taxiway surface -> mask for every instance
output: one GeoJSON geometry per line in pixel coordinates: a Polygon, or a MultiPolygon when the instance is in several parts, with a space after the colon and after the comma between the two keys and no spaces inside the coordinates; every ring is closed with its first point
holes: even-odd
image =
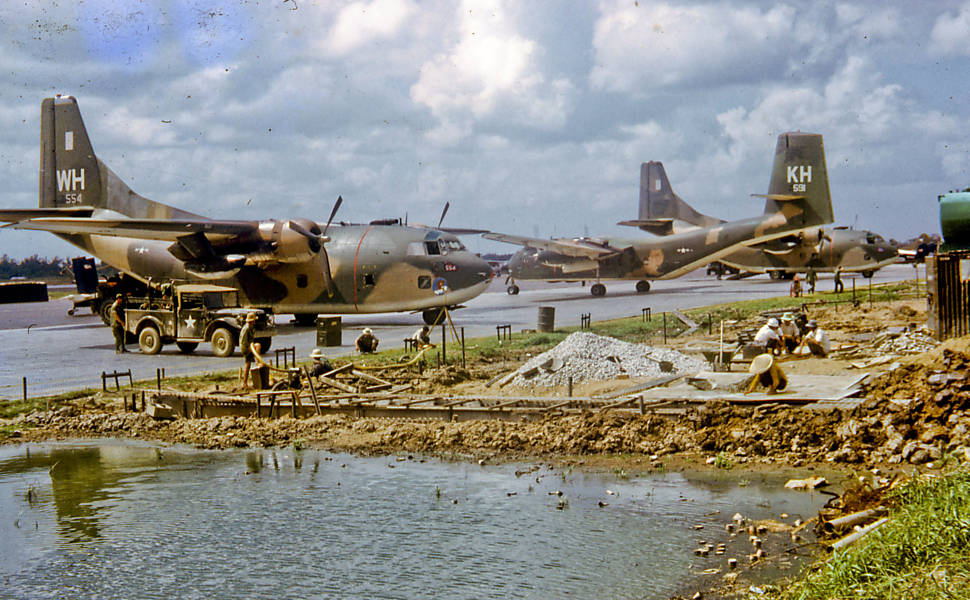
{"type": "MultiPolygon", "coordinates": [[[[206,344],[190,356],[181,354],[174,345],[166,346],[158,356],[140,355],[135,344],[128,345],[132,353],[115,355],[111,331],[86,309],[80,309],[77,316],[67,316],[71,301],[64,299],[43,303],[0,305],[0,399],[21,397],[23,376],[27,378],[29,397],[101,385],[101,371],[131,371],[135,379],[154,379],[156,368],[164,368],[168,377],[235,368],[242,364],[238,354],[231,358],[215,358],[206,344]]],[[[640,315],[647,306],[654,313],[727,302],[787,295],[790,282],[769,280],[765,275],[742,280],[717,280],[698,271],[678,279],[653,282],[649,294],[635,293],[634,282],[607,282],[607,296],[593,299],[588,288],[573,284],[550,284],[542,282],[520,282],[521,294],[507,296],[502,278],[497,279],[486,292],[452,314],[456,327],[464,328],[466,339],[496,334],[496,324],[510,324],[513,332],[536,327],[539,306],[554,307],[556,326],[579,326],[581,315],[589,312],[593,321],[640,315]]],[[[354,340],[364,327],[371,327],[384,347],[398,347],[422,325],[420,314],[343,315],[343,345],[323,349],[330,357],[351,354],[354,340]]],[[[272,348],[295,347],[297,358],[303,362],[316,344],[316,329],[289,325],[290,315],[277,316],[278,332],[272,348]]],[[[915,278],[917,272],[911,265],[894,265],[876,272],[873,283],[915,278]]],[[[855,278],[857,293],[865,295],[870,280],[854,275],[843,276],[847,292],[855,278]]],[[[832,279],[824,276],[818,281],[818,291],[831,291],[832,279]]],[[[434,333],[434,342],[440,342],[440,329],[434,333]]]]}

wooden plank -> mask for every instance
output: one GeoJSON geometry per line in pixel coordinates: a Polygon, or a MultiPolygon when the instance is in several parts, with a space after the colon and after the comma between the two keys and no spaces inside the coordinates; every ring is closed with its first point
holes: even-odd
{"type": "Polygon", "coordinates": [[[318,416],[322,414],[321,411],[316,392],[314,383],[307,366],[303,366],[302,368],[307,380],[311,395],[312,400],[315,407],[316,413],[318,416]]]}
{"type": "Polygon", "coordinates": [[[357,369],[352,369],[351,374],[357,377],[365,380],[379,385],[384,385],[390,386],[394,385],[390,382],[371,375],[357,369]]]}
{"type": "Polygon", "coordinates": [[[324,375],[321,375],[317,377],[319,381],[342,391],[352,394],[358,392],[355,388],[349,385],[342,383],[324,375]]]}

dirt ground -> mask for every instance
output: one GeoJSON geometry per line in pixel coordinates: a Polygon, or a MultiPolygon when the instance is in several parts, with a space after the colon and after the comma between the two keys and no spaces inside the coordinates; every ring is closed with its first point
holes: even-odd
{"type": "MultiPolygon", "coordinates": [[[[915,468],[936,468],[951,458],[970,460],[970,338],[957,339],[926,352],[886,355],[874,346],[888,330],[915,330],[925,321],[923,301],[911,300],[875,305],[813,307],[809,313],[831,337],[834,350],[830,358],[795,357],[782,360],[784,370],[790,374],[823,375],[871,372],[864,389],[867,400],[853,410],[813,410],[776,404],[737,407],[720,401],[688,409],[678,417],[611,411],[551,416],[532,422],[477,421],[457,422],[352,418],[333,415],[296,420],[286,417],[271,421],[242,417],[157,421],[143,414],[124,413],[119,400],[99,394],[73,401],[57,409],[0,421],[0,442],[9,443],[83,437],[128,437],[214,448],[280,446],[290,445],[369,454],[415,453],[474,461],[540,460],[595,469],[622,470],[631,474],[674,469],[803,470],[851,473],[868,472],[873,483],[869,490],[915,468]],[[858,369],[852,366],[877,360],[885,361],[858,369]]],[[[486,387],[486,382],[520,367],[532,354],[522,351],[469,363],[465,370],[454,366],[386,377],[397,383],[412,383],[414,392],[454,395],[565,395],[565,389],[486,387]]],[[[576,383],[573,393],[577,396],[603,394],[630,386],[636,379],[576,383]]],[[[766,319],[759,317],[726,325],[725,341],[732,341],[739,331],[755,331],[766,319]]],[[[669,347],[682,350],[693,342],[718,340],[705,332],[670,340],[669,347]]],[[[743,579],[705,594],[706,598],[728,597],[743,579]]]]}

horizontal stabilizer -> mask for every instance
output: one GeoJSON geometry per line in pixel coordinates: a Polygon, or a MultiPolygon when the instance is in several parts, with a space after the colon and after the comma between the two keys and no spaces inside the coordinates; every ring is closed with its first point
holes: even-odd
{"type": "Polygon", "coordinates": [[[756,197],[760,197],[776,201],[780,201],[784,202],[789,201],[802,200],[806,198],[804,195],[776,194],[751,194],[751,196],[756,197]]]}
{"type": "Polygon", "coordinates": [[[89,217],[93,212],[93,208],[89,207],[72,207],[70,208],[45,208],[23,209],[0,209],[0,222],[5,222],[12,223],[31,219],[49,217],[89,217]]]}
{"type": "Polygon", "coordinates": [[[211,239],[215,237],[232,237],[258,233],[258,221],[224,221],[152,219],[90,219],[78,218],[46,217],[21,221],[10,225],[16,229],[38,230],[66,234],[84,234],[171,241],[175,241],[180,237],[196,233],[204,234],[211,239]]]}
{"type": "Polygon", "coordinates": [[[670,235],[674,233],[673,224],[673,219],[647,219],[643,220],[637,220],[621,221],[616,224],[624,226],[636,227],[646,232],[661,236],[670,235]]]}

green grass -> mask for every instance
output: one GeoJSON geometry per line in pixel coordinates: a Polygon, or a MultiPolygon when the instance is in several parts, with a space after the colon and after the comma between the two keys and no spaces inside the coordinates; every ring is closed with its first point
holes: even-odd
{"type": "Polygon", "coordinates": [[[890,513],[890,521],[853,547],[832,557],[802,579],[770,596],[778,600],[869,599],[883,598],[923,600],[970,598],[970,471],[970,467],[964,466],[942,476],[910,483],[893,492],[891,497],[894,507],[890,513]]]}

